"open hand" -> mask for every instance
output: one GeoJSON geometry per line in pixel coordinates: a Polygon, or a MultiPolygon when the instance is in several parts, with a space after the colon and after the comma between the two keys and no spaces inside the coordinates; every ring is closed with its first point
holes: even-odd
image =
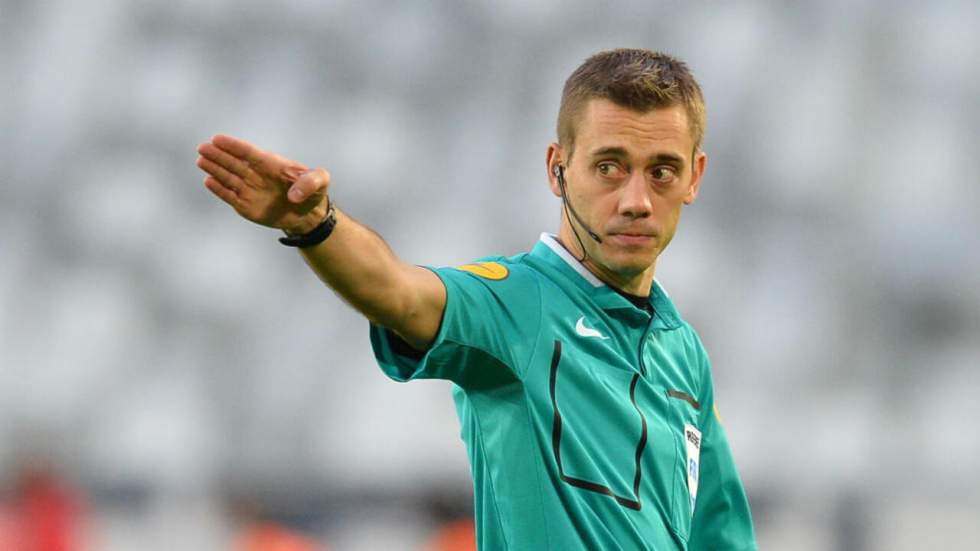
{"type": "Polygon", "coordinates": [[[282,229],[295,234],[308,233],[325,218],[328,203],[327,194],[330,178],[329,173],[321,168],[310,170],[303,164],[260,149],[246,141],[226,135],[215,135],[210,142],[199,145],[197,166],[210,175],[204,179],[204,186],[222,200],[234,208],[242,217],[261,225],[282,229]]]}

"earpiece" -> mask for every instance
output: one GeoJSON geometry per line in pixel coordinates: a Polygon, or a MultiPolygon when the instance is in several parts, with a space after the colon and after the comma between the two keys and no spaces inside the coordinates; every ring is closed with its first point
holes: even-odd
{"type": "MultiPolygon", "coordinates": [[[[560,193],[564,207],[586,232],[596,243],[602,243],[601,239],[578,215],[573,207],[571,206],[566,193],[566,184],[563,172],[563,168],[560,164],[556,164],[553,169],[554,174],[558,180],[560,193]]],[[[581,245],[581,240],[573,225],[572,230],[581,245]]],[[[583,253],[585,253],[584,245],[582,245],[583,253]]]]}

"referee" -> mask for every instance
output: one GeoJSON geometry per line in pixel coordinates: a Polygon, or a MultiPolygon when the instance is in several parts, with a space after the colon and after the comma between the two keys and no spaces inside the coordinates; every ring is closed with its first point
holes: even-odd
{"type": "Polygon", "coordinates": [[[705,126],[704,100],[698,84],[684,63],[665,54],[635,49],[603,51],[587,59],[565,82],[558,119],[558,142],[547,146],[547,173],[552,193],[561,200],[562,217],[557,235],[544,233],[531,251],[511,257],[490,257],[452,268],[422,268],[399,260],[377,234],[346,215],[329,200],[330,174],[262,150],[245,141],[220,134],[199,147],[198,166],[208,173],[204,186],[248,220],[285,231],[281,243],[297,247],[313,271],[371,321],[370,340],[382,371],[397,381],[432,378],[450,379],[473,474],[478,545],[481,550],[674,550],[739,551],[756,549],[749,507],[716,411],[709,360],[696,332],[681,316],[655,277],[656,261],[675,233],[682,208],[695,200],[707,160],[701,147],[705,126]]]}

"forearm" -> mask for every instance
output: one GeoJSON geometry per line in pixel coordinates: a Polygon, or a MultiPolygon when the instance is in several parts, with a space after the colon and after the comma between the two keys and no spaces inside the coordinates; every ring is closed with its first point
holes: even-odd
{"type": "MultiPolygon", "coordinates": [[[[338,210],[332,232],[319,244],[299,249],[307,262],[323,281],[369,319],[394,331],[416,348],[423,349],[435,338],[446,302],[446,290],[440,279],[431,271],[401,262],[378,235],[338,210]]],[[[198,166],[210,175],[205,180],[205,186],[244,218],[261,225],[284,230],[293,235],[307,235],[321,224],[328,212],[330,175],[324,168],[309,170],[305,165],[262,150],[243,140],[225,135],[215,135],[210,142],[199,145],[198,166]]]]}
{"type": "Polygon", "coordinates": [[[401,261],[378,234],[337,209],[337,223],[329,238],[316,246],[300,249],[302,256],[315,273],[347,302],[373,322],[392,329],[415,347],[423,349],[434,339],[445,303],[445,291],[439,278],[430,271],[401,261]]]}

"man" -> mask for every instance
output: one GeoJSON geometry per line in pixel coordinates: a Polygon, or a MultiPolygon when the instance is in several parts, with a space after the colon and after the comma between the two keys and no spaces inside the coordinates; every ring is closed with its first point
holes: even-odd
{"type": "Polygon", "coordinates": [[[563,201],[559,235],[544,234],[531,252],[508,258],[494,257],[455,268],[428,269],[401,262],[378,236],[337,209],[328,199],[329,175],[223,135],[201,146],[198,166],[207,172],[206,187],[248,220],[286,231],[285,244],[296,246],[317,275],[372,321],[371,341],[382,370],[397,381],[435,377],[451,380],[474,478],[478,541],[482,550],[755,550],[749,508],[715,409],[709,362],[696,332],[683,320],[654,276],[657,259],[673,237],[682,207],[695,201],[707,160],[700,148],[704,130],[704,106],[701,89],[682,61],[646,50],[613,50],[591,56],[566,82],[559,114],[558,141],[547,148],[547,172],[552,192],[563,201]]]}

